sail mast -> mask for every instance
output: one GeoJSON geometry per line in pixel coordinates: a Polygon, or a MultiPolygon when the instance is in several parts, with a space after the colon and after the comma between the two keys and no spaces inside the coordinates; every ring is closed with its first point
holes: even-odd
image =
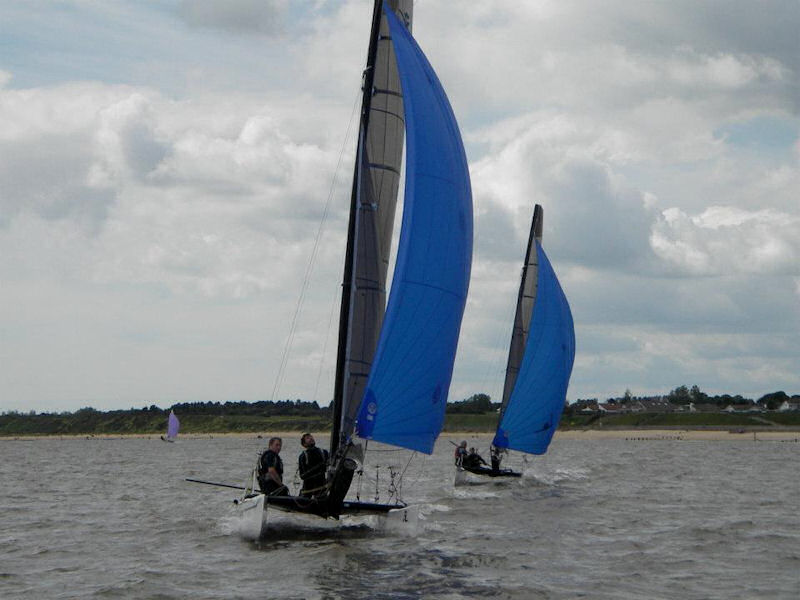
{"type": "Polygon", "coordinates": [[[334,395],[334,405],[333,426],[330,443],[330,450],[332,457],[341,443],[341,425],[344,402],[345,372],[346,367],[352,292],[353,290],[356,226],[361,176],[363,145],[368,124],[373,85],[375,60],[382,12],[382,0],[375,0],[367,60],[363,78],[362,103],[358,141],[352,188],[348,232],[343,279],[339,326],[339,336],[334,395]]]}

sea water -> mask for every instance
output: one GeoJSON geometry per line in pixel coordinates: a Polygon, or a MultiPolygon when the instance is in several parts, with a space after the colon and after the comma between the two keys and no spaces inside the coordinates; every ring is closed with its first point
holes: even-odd
{"type": "MultiPolygon", "coordinates": [[[[0,440],[0,598],[365,598],[405,598],[800,599],[800,444],[791,442],[650,440],[555,440],[546,456],[526,459],[514,453],[503,466],[525,469],[523,478],[453,487],[452,443],[441,438],[432,457],[370,445],[365,473],[352,484],[363,501],[390,500],[385,488],[393,479],[416,517],[397,527],[383,527],[378,519],[347,520],[341,524],[277,518],[263,540],[238,522],[233,501],[237,491],[185,482],[186,477],[242,485],[266,441],[255,436],[187,439],[168,445],[155,436],[149,439],[41,439],[33,441],[0,440]]],[[[299,443],[288,437],[284,443],[285,480],[293,482],[299,443]]],[[[489,437],[466,437],[468,443],[486,451],[489,437]]]]}

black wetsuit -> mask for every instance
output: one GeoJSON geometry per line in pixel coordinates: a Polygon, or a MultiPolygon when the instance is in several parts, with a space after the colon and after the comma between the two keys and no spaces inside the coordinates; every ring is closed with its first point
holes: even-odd
{"type": "Polygon", "coordinates": [[[303,481],[303,489],[300,494],[306,496],[316,495],[324,491],[324,487],[326,482],[326,469],[329,455],[326,450],[313,446],[306,449],[299,455],[298,464],[299,475],[303,481]]]}
{"type": "Polygon", "coordinates": [[[283,475],[283,465],[282,460],[278,454],[268,449],[261,456],[259,460],[258,481],[262,492],[266,494],[281,495],[287,494],[287,488],[277,483],[269,476],[268,471],[270,467],[275,468],[282,481],[283,475]]]}
{"type": "Polygon", "coordinates": [[[469,453],[463,460],[462,464],[464,468],[478,468],[482,465],[486,465],[486,462],[476,453],[469,453]]]}

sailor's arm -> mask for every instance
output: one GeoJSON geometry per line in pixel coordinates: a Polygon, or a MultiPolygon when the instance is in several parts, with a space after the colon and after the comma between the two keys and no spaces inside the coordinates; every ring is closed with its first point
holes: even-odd
{"type": "Polygon", "coordinates": [[[277,484],[282,485],[282,480],[280,475],[276,469],[275,467],[270,466],[268,469],[267,473],[270,478],[277,483],[277,484]]]}

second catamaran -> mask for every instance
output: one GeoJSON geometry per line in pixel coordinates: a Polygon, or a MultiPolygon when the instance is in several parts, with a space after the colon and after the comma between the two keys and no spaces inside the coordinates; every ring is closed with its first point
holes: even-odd
{"type": "Polygon", "coordinates": [[[507,450],[515,450],[531,454],[542,454],[546,452],[562,414],[575,354],[574,324],[568,302],[542,245],[543,209],[537,204],[534,211],[520,284],[509,351],[499,422],[492,444],[492,466],[457,464],[456,484],[464,482],[467,472],[494,477],[517,476],[521,475],[509,469],[500,469],[500,460],[507,450]]]}

